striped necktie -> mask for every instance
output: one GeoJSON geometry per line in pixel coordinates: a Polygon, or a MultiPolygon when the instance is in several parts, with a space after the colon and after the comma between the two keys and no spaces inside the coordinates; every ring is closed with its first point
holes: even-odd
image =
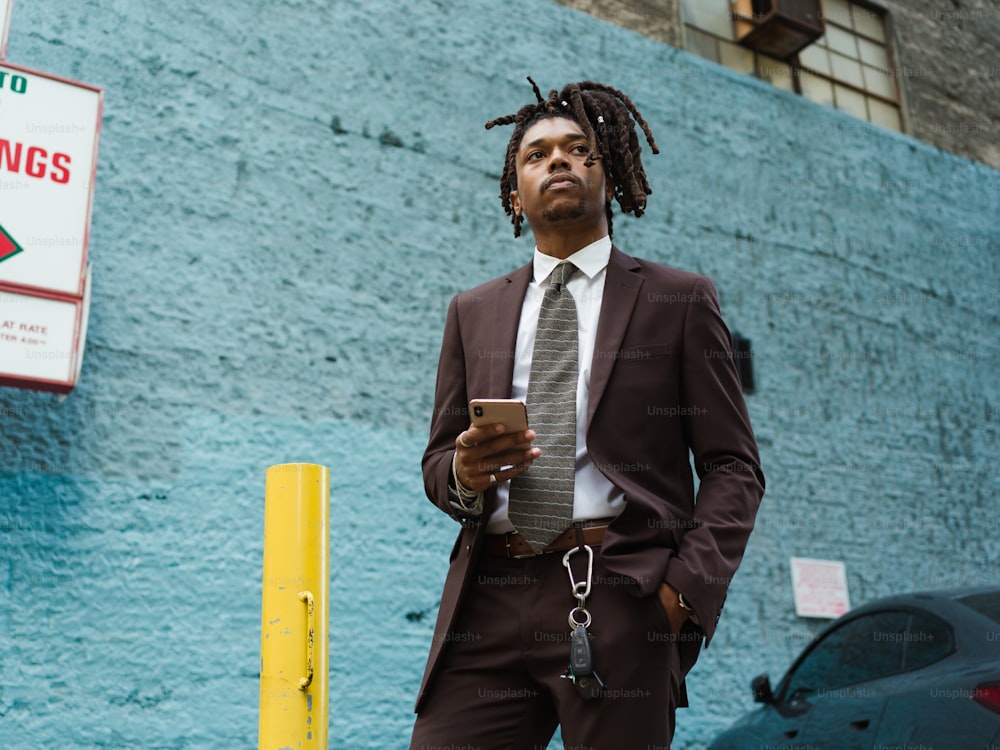
{"type": "Polygon", "coordinates": [[[538,436],[534,443],[543,453],[530,470],[511,481],[508,514],[511,522],[537,554],[571,524],[573,512],[576,447],[576,395],[578,376],[578,333],[576,303],[565,283],[579,270],[572,263],[562,262],[553,271],[540,308],[530,371],[526,404],[529,426],[538,436]]]}

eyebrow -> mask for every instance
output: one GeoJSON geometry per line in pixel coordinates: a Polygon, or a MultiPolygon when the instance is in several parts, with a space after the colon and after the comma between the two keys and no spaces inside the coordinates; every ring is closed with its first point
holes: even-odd
{"type": "Polygon", "coordinates": [[[530,149],[544,144],[550,141],[567,142],[577,140],[587,141],[586,135],[582,133],[570,133],[550,138],[542,137],[521,145],[521,150],[530,149]]]}

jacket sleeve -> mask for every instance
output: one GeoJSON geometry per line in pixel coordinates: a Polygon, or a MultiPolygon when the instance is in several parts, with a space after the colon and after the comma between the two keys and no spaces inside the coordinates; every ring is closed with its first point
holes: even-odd
{"type": "Polygon", "coordinates": [[[452,482],[452,463],[455,451],[455,440],[469,425],[465,354],[459,323],[459,295],[452,299],[448,309],[439,361],[429,439],[422,461],[424,484],[427,497],[444,512],[464,524],[472,523],[481,516],[482,508],[465,508],[460,504],[452,482]]]}
{"type": "Polygon", "coordinates": [[[721,317],[716,291],[710,280],[701,276],[695,286],[684,325],[684,354],[682,366],[682,396],[685,407],[684,426],[700,482],[695,501],[693,525],[681,539],[679,551],[669,560],[664,580],[681,593],[700,621],[708,643],[714,633],[729,585],[742,559],[764,489],[764,479],[733,355],[731,337],[721,317]]]}

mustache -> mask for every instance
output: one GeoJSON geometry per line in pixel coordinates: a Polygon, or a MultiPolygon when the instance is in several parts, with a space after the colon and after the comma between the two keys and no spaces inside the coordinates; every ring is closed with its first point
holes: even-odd
{"type": "Polygon", "coordinates": [[[552,175],[543,182],[541,192],[543,192],[547,190],[553,182],[560,181],[569,181],[579,187],[582,186],[582,180],[575,175],[569,172],[560,172],[552,175]]]}

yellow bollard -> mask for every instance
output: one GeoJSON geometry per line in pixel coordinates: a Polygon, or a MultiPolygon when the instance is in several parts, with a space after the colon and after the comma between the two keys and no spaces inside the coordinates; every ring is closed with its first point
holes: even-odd
{"type": "Polygon", "coordinates": [[[328,720],[329,520],[329,471],[327,467],[313,464],[294,463],[271,466],[266,470],[264,534],[259,727],[258,750],[327,750],[328,720]]]}

